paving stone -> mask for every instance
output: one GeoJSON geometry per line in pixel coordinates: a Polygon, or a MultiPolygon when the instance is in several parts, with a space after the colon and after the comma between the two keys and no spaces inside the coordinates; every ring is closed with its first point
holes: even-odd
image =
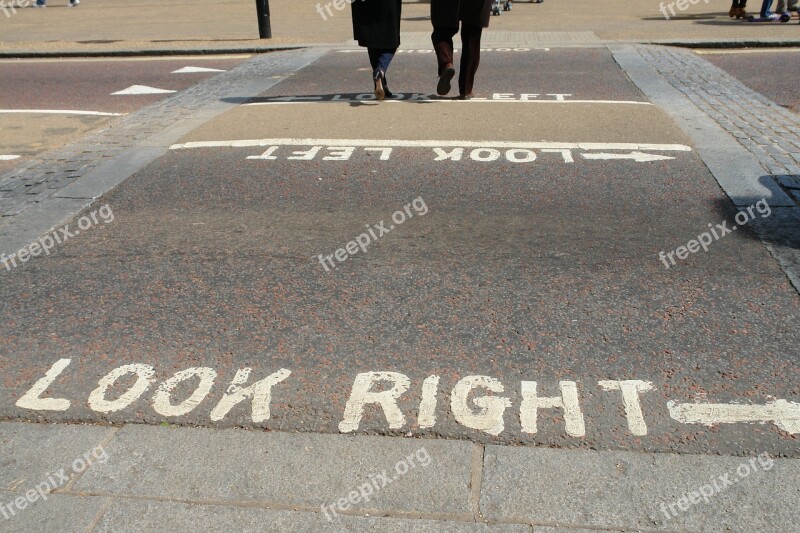
{"type": "Polygon", "coordinates": [[[273,531],[277,532],[290,531],[335,531],[416,532],[420,533],[433,532],[453,533],[530,532],[530,527],[523,525],[490,525],[475,523],[425,519],[331,515],[330,521],[320,512],[287,511],[247,507],[237,507],[214,505],[194,505],[182,503],[147,501],[115,500],[99,522],[95,533],[127,532],[160,533],[167,531],[188,531],[229,532],[235,523],[235,530],[259,532],[273,531]]]}
{"type": "Polygon", "coordinates": [[[392,509],[409,512],[472,516],[470,497],[471,461],[474,445],[468,442],[404,439],[389,437],[364,437],[356,439],[341,435],[272,433],[190,428],[166,429],[142,425],[125,427],[119,431],[106,449],[110,459],[88,471],[75,486],[75,490],[106,494],[122,494],[145,497],[242,502],[267,502],[283,506],[300,505],[314,508],[335,503],[371,480],[377,480],[379,487],[369,501],[357,504],[352,508],[369,512],[378,512],[392,509]],[[401,476],[396,465],[415,453],[417,466],[401,476]],[[384,473],[391,480],[387,485],[381,477],[384,473]]]}
{"type": "Polygon", "coordinates": [[[64,467],[69,474],[72,463],[100,444],[110,435],[111,429],[106,427],[92,426],[75,426],[48,424],[14,423],[0,423],[0,447],[4,451],[0,460],[0,490],[17,491],[24,492],[35,487],[37,483],[47,481],[49,476],[64,467]]]}
{"type": "Polygon", "coordinates": [[[486,450],[481,502],[482,515],[490,521],[508,520],[515,522],[573,524],[579,527],[642,530],[703,531],[789,531],[800,521],[795,482],[800,473],[800,461],[772,459],[751,463],[749,458],[607,452],[537,448],[488,446],[486,450]],[[696,501],[683,503],[682,497],[701,490],[714,489],[705,500],[692,497],[696,501]],[[723,486],[719,476],[725,476],[732,484],[723,486]],[[679,500],[684,509],[676,506],[679,500]]]}
{"type": "MultiPolygon", "coordinates": [[[[73,533],[84,533],[90,530],[102,511],[107,502],[107,498],[93,497],[80,497],[71,495],[49,494],[46,500],[40,498],[31,504],[25,503],[26,507],[21,510],[14,508],[16,514],[7,519],[0,513],[0,532],[29,533],[54,532],[73,533]]],[[[8,504],[24,494],[6,493],[0,493],[0,505],[8,504]]]]}

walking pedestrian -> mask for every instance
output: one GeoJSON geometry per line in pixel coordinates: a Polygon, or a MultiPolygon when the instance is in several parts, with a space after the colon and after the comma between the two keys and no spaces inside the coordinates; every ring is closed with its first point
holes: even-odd
{"type": "Polygon", "coordinates": [[[393,95],[388,88],[386,73],[391,62],[400,44],[400,36],[401,0],[353,0],[351,4],[354,36],[360,46],[367,48],[372,71],[374,91],[377,101],[393,95]]]}
{"type": "Polygon", "coordinates": [[[746,7],[747,0],[733,0],[732,5],[729,11],[729,18],[746,18],[747,14],[745,9],[746,7]]]}
{"type": "Polygon", "coordinates": [[[480,59],[480,43],[483,28],[488,27],[491,14],[491,0],[431,0],[431,20],[433,28],[431,38],[438,64],[438,73],[437,94],[442,96],[449,93],[451,88],[450,83],[455,74],[453,63],[453,37],[459,30],[459,22],[461,26],[462,49],[458,82],[460,99],[470,99],[473,95],[473,86],[480,59]]]}

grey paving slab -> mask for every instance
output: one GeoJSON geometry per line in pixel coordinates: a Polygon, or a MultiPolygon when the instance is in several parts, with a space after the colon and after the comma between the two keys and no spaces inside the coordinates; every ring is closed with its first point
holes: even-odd
{"type": "Polygon", "coordinates": [[[567,525],[574,527],[695,531],[794,531],[800,519],[800,461],[762,457],[761,461],[742,458],[663,454],[640,454],[628,452],[606,452],[489,446],[486,450],[480,512],[490,521],[494,520],[567,525]],[[705,500],[700,493],[702,489],[706,495],[705,500]]]}
{"type": "Polygon", "coordinates": [[[374,482],[378,487],[367,501],[352,505],[353,511],[394,510],[442,515],[471,516],[470,493],[470,464],[473,445],[469,443],[373,437],[356,439],[337,435],[295,434],[182,428],[168,429],[146,426],[125,426],[108,446],[109,461],[87,472],[75,486],[75,490],[86,492],[197,500],[257,502],[279,505],[300,505],[318,509],[322,505],[333,505],[366,483],[374,482]],[[406,467],[398,465],[414,453],[416,466],[403,475],[399,473],[406,467]]]}
{"type": "MultiPolygon", "coordinates": [[[[71,474],[73,463],[105,441],[114,430],[107,427],[40,424],[5,422],[0,424],[0,448],[2,452],[0,459],[0,490],[25,492],[34,488],[37,484],[47,482],[51,476],[63,468],[66,474],[71,474]]],[[[64,485],[60,483],[56,489],[64,485]]]]}
{"type": "Polygon", "coordinates": [[[240,531],[350,531],[423,532],[499,532],[529,532],[531,527],[523,525],[490,525],[475,523],[406,518],[339,516],[328,521],[322,513],[211,505],[198,505],[170,502],[115,500],[97,526],[96,533],[115,532],[161,532],[230,531],[232,523],[240,531]]]}
{"type": "MultiPolygon", "coordinates": [[[[7,519],[0,513],[0,532],[27,533],[55,532],[64,533],[83,533],[90,531],[108,503],[108,498],[100,497],[81,497],[70,495],[52,494],[45,500],[39,500],[20,511],[15,508],[16,514],[7,519]]],[[[19,494],[0,492],[0,505],[7,505],[15,498],[20,497],[19,494]]]]}

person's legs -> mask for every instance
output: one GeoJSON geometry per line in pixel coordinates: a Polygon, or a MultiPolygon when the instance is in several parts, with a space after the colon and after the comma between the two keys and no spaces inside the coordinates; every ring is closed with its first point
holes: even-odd
{"type": "Polygon", "coordinates": [[[473,91],[474,78],[478,68],[480,60],[480,44],[483,27],[479,26],[471,26],[466,24],[462,24],[461,35],[463,49],[461,57],[459,77],[459,90],[460,96],[471,95],[473,91]]]}
{"type": "Polygon", "coordinates": [[[453,61],[453,37],[458,31],[458,27],[452,28],[435,27],[431,36],[433,47],[437,57],[438,67],[437,75],[441,75],[444,68],[448,65],[452,65],[453,61]]]}

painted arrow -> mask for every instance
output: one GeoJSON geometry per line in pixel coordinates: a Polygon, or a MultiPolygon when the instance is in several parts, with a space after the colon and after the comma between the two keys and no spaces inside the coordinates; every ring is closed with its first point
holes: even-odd
{"type": "Polygon", "coordinates": [[[700,403],[702,404],[681,403],[671,400],[667,404],[671,418],[679,422],[689,424],[701,424],[710,425],[728,423],[763,423],[772,422],[782,430],[792,434],[800,433],[800,403],[792,402],[781,399],[777,399],[762,405],[719,404],[700,403]]]}
{"type": "Polygon", "coordinates": [[[169,90],[146,86],[140,85],[134,85],[125,89],[115,92],[111,93],[111,95],[137,95],[160,94],[175,93],[175,90],[169,90]]]}
{"type": "Polygon", "coordinates": [[[647,162],[663,160],[670,160],[675,158],[673,157],[654,154],[649,154],[637,151],[634,151],[627,154],[609,153],[585,153],[581,154],[585,159],[596,160],[632,160],[638,162],[647,162]]]}
{"type": "Polygon", "coordinates": [[[321,100],[324,98],[321,96],[286,96],[284,97],[271,98],[269,101],[281,101],[285,102],[305,100],[321,100]]]}
{"type": "Polygon", "coordinates": [[[20,155],[0,155],[0,161],[8,161],[20,158],[20,155]]]}
{"type": "Polygon", "coordinates": [[[170,72],[173,74],[199,73],[220,72],[225,72],[225,70],[203,67],[199,67],[187,66],[180,69],[170,72]]]}

